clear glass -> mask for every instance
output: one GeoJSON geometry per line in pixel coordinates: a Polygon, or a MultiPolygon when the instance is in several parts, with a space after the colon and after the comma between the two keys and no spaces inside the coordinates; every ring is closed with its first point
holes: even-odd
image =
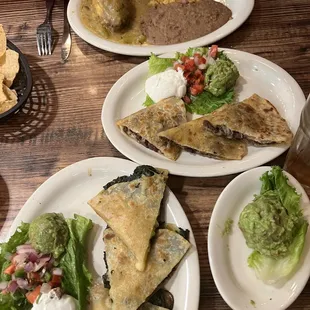
{"type": "Polygon", "coordinates": [[[284,165],[284,169],[291,174],[302,184],[310,188],[310,94],[309,96],[301,116],[300,125],[294,139],[289,151],[284,165]]]}

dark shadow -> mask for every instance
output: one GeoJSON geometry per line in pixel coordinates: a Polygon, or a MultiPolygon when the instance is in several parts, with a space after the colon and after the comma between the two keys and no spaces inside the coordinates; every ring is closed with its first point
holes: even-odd
{"type": "Polygon", "coordinates": [[[9,202],[10,200],[9,195],[9,191],[6,183],[0,174],[0,234],[1,232],[6,220],[8,211],[9,211],[9,202]]]}
{"type": "Polygon", "coordinates": [[[42,132],[51,124],[57,113],[58,101],[52,81],[48,75],[38,64],[40,60],[39,56],[37,57],[26,55],[27,59],[30,65],[33,77],[33,90],[26,104],[16,113],[10,118],[5,121],[0,123],[0,143],[9,143],[22,142],[33,138],[42,132]]]}

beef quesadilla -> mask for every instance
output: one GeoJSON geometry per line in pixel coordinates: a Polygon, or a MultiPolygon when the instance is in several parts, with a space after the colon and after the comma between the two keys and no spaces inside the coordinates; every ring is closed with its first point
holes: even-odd
{"type": "Polygon", "coordinates": [[[175,127],[186,122],[186,112],[184,103],[182,100],[175,97],[170,97],[139,111],[121,120],[117,121],[117,125],[123,133],[134,139],[141,144],[148,148],[165,156],[170,159],[175,160],[180,156],[181,148],[174,144],[171,144],[169,141],[161,139],[158,135],[159,132],[175,127]]]}
{"type": "Polygon", "coordinates": [[[241,141],[232,140],[217,136],[207,130],[203,125],[204,121],[207,117],[202,117],[197,119],[160,133],[159,136],[169,140],[190,152],[195,153],[217,159],[228,159],[226,160],[242,159],[247,153],[247,146],[245,142],[241,141]]]}
{"type": "Polygon", "coordinates": [[[244,139],[253,144],[260,145],[281,144],[285,144],[289,145],[292,141],[293,135],[286,122],[280,115],[274,106],[267,100],[262,98],[254,93],[251,97],[239,103],[231,104],[227,104],[208,115],[204,121],[204,126],[214,134],[221,135],[231,139],[244,139]]]}
{"type": "Polygon", "coordinates": [[[149,166],[139,166],[134,171],[133,175],[120,177],[107,184],[101,192],[88,202],[98,215],[103,218],[108,225],[125,244],[136,259],[136,268],[142,272],[145,268],[146,261],[149,250],[150,240],[154,233],[156,226],[161,204],[165,191],[168,175],[168,171],[153,168],[149,166]]]}
{"type": "Polygon", "coordinates": [[[112,301],[112,310],[137,310],[146,300],[169,275],[177,264],[179,263],[190,247],[190,243],[177,232],[166,229],[158,229],[152,241],[151,249],[149,255],[146,268],[144,272],[137,271],[135,267],[135,258],[128,250],[120,238],[118,238],[111,228],[107,228],[104,233],[104,241],[106,248],[105,257],[108,271],[105,277],[105,284],[110,287],[109,294],[112,301]]]}

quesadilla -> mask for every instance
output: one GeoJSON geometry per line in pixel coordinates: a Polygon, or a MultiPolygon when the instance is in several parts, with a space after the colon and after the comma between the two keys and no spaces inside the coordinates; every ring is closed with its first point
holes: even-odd
{"type": "Polygon", "coordinates": [[[224,159],[231,160],[242,159],[247,153],[247,147],[246,143],[242,141],[230,140],[224,137],[217,136],[207,130],[203,125],[204,121],[207,117],[202,117],[200,118],[181,125],[175,128],[159,133],[160,137],[167,139],[178,145],[189,152],[195,153],[217,159],[224,159]]]}
{"type": "Polygon", "coordinates": [[[163,155],[172,160],[176,160],[179,156],[182,149],[176,145],[170,143],[169,141],[161,139],[158,135],[159,132],[178,126],[181,124],[186,122],[186,111],[184,103],[182,100],[175,97],[171,97],[160,101],[159,102],[141,110],[121,120],[117,121],[116,125],[118,126],[123,133],[134,139],[141,144],[150,149],[163,155]]]}
{"type": "Polygon", "coordinates": [[[179,234],[168,229],[158,229],[153,240],[146,268],[144,272],[137,271],[135,267],[135,258],[128,250],[121,240],[115,234],[112,229],[109,228],[104,231],[104,241],[106,248],[106,253],[105,257],[108,270],[105,279],[108,281],[110,288],[109,294],[112,301],[112,310],[136,310],[154,291],[169,275],[176,265],[179,263],[190,247],[190,243],[179,234]]]}
{"type": "Polygon", "coordinates": [[[8,86],[9,87],[11,87],[16,76],[19,71],[20,67],[19,66],[19,54],[16,52],[12,50],[8,49],[5,54],[5,59],[4,63],[0,65],[0,73],[4,75],[4,84],[8,86]]]}
{"type": "Polygon", "coordinates": [[[232,139],[244,139],[253,144],[260,145],[283,144],[291,144],[293,135],[286,122],[280,115],[274,106],[267,100],[262,98],[254,93],[251,97],[239,103],[231,104],[227,104],[208,115],[204,121],[204,126],[213,133],[219,135],[232,139]]]}
{"type": "Polygon", "coordinates": [[[111,227],[115,233],[125,244],[136,259],[136,268],[142,272],[145,268],[147,257],[149,250],[150,242],[157,224],[157,219],[164,194],[169,171],[156,169],[149,166],[139,166],[134,171],[133,175],[129,176],[120,177],[107,184],[101,192],[87,203],[95,210],[97,214],[105,220],[109,227],[111,227]]]}

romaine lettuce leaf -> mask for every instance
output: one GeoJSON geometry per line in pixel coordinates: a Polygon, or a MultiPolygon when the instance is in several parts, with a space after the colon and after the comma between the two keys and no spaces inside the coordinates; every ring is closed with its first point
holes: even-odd
{"type": "Polygon", "coordinates": [[[157,55],[152,54],[148,61],[149,69],[149,75],[154,75],[164,71],[168,68],[173,67],[173,62],[174,64],[175,59],[171,58],[162,58],[155,56],[157,55]]]}
{"type": "Polygon", "coordinates": [[[146,98],[146,99],[144,103],[142,104],[146,107],[150,106],[155,103],[150,97],[147,93],[146,98]]]}
{"type": "Polygon", "coordinates": [[[188,49],[185,53],[177,52],[176,51],[175,58],[179,60],[183,57],[181,56],[184,56],[190,57],[194,56],[194,54],[198,52],[199,53],[202,55],[206,55],[208,54],[209,48],[207,47],[197,47],[195,48],[188,48],[188,49]]]}
{"type": "Polygon", "coordinates": [[[301,226],[291,245],[289,249],[289,255],[276,259],[261,254],[257,251],[255,251],[249,256],[248,261],[248,265],[255,270],[257,278],[261,280],[265,283],[270,285],[275,284],[283,280],[291,275],[295,271],[298,264],[304,247],[306,231],[307,233],[308,223],[304,222],[301,226]]]}
{"type": "Polygon", "coordinates": [[[65,292],[78,300],[79,308],[81,310],[86,309],[87,302],[87,298],[92,279],[92,277],[86,266],[87,253],[86,246],[86,240],[88,233],[92,228],[93,224],[91,220],[79,215],[75,214],[73,219],[66,219],[69,228],[70,238],[67,247],[66,252],[60,261],[60,267],[63,270],[64,274],[62,282],[62,286],[65,292]]]}
{"type": "Polygon", "coordinates": [[[231,103],[233,100],[234,96],[234,92],[233,88],[222,95],[218,97],[217,97],[206,91],[205,91],[197,96],[193,96],[191,97],[192,101],[190,104],[186,104],[186,109],[191,113],[195,113],[201,115],[202,115],[210,113],[215,110],[227,103],[231,103]]]}

